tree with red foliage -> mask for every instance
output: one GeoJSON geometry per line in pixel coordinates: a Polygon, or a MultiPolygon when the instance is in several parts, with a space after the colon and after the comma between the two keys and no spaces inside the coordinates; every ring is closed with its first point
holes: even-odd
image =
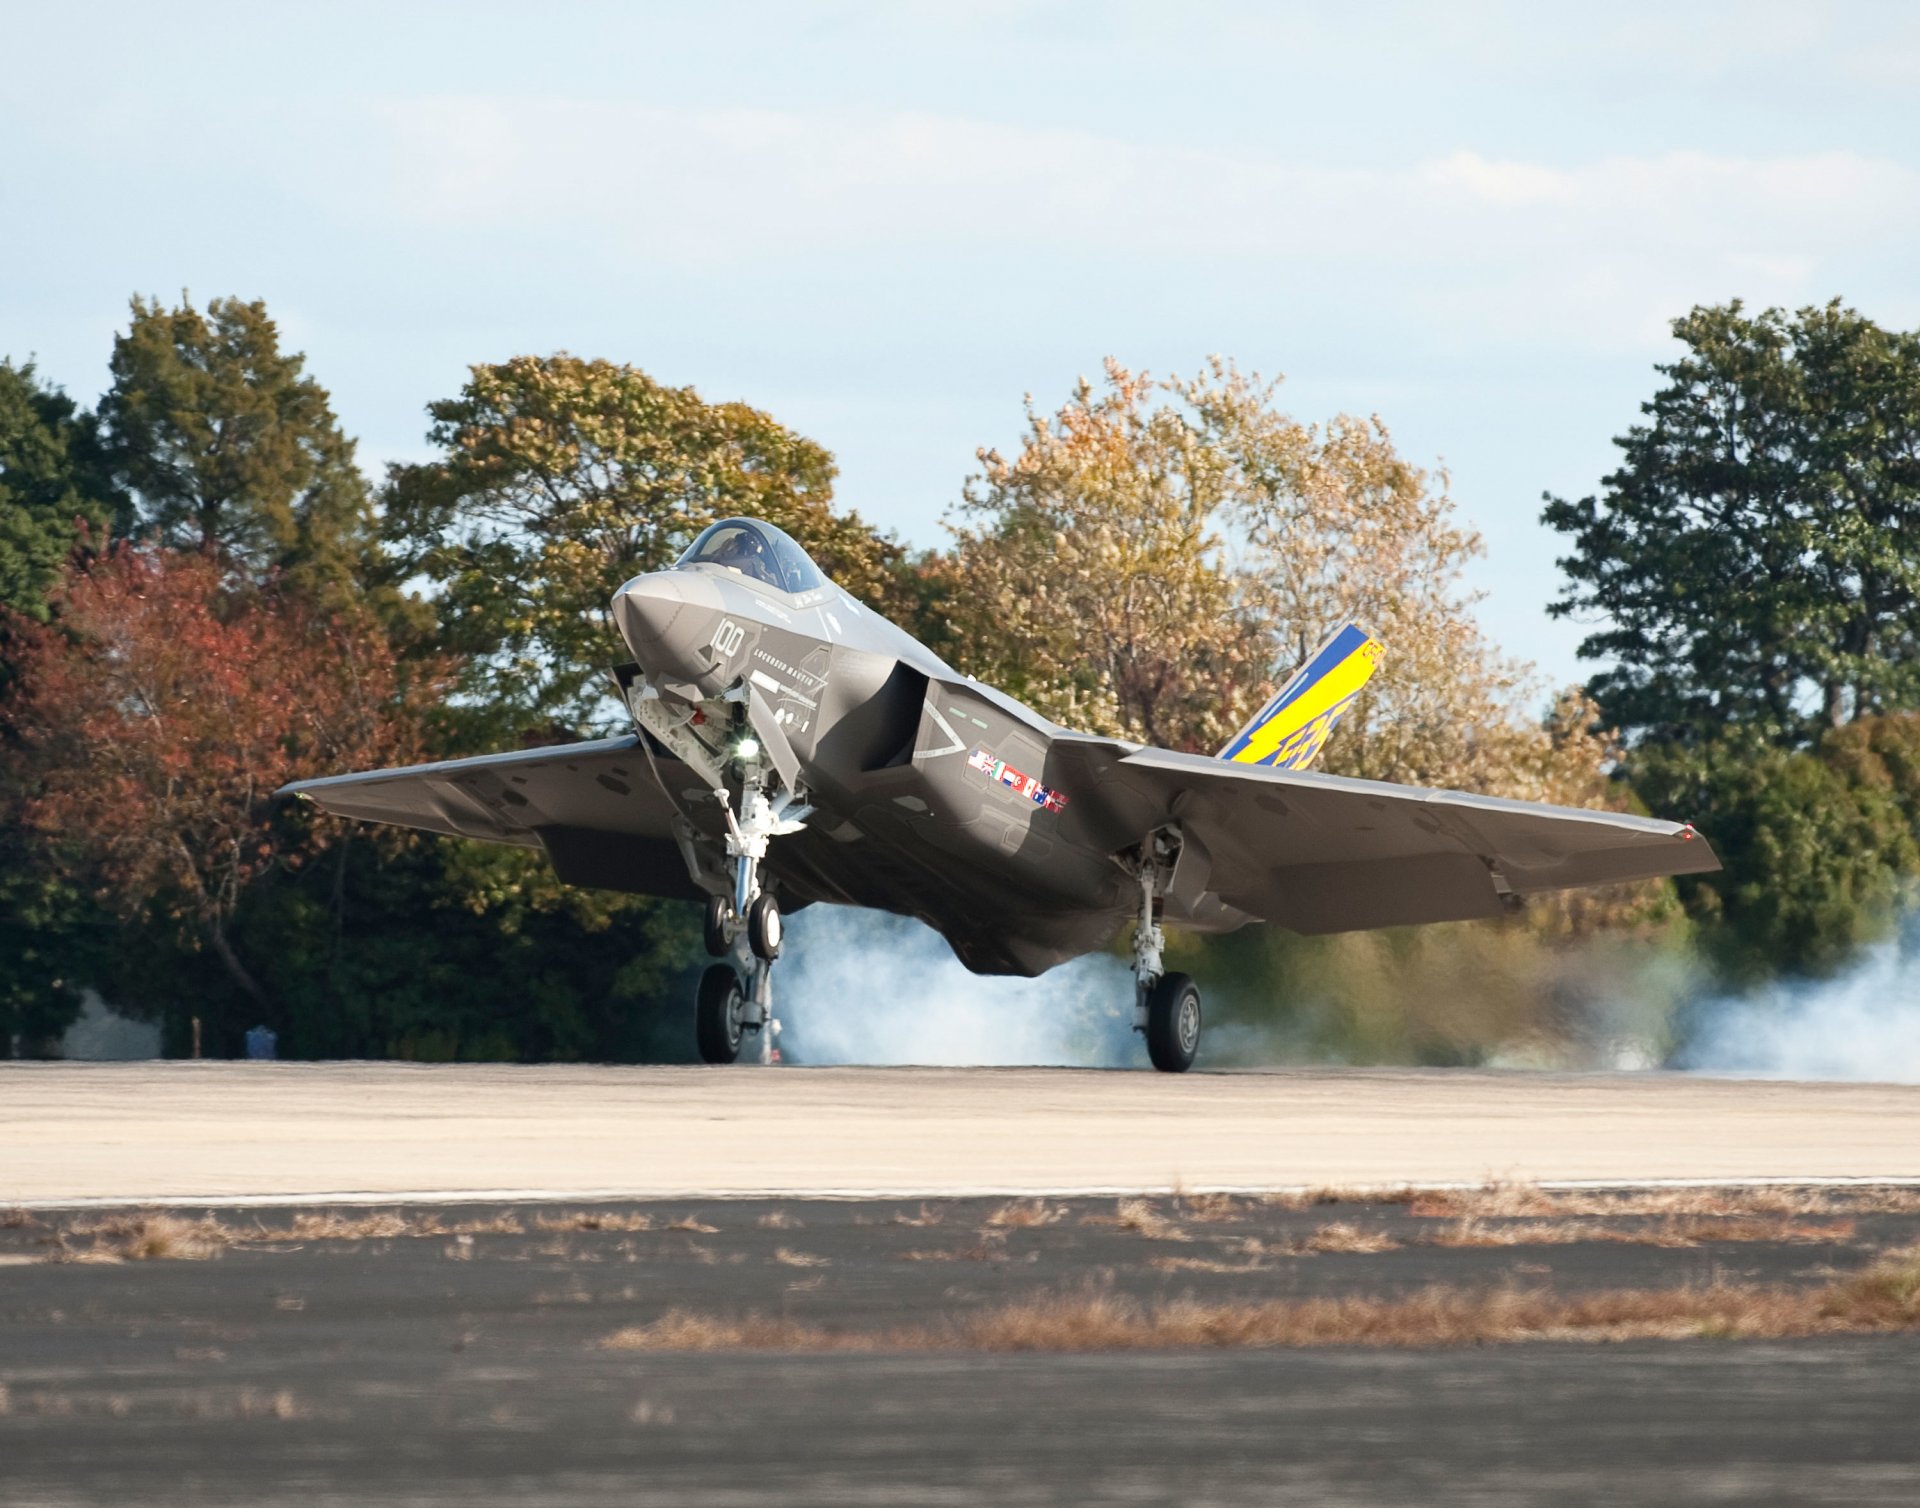
{"type": "Polygon", "coordinates": [[[416,699],[445,689],[437,668],[405,675],[376,625],[324,615],[297,596],[270,588],[235,594],[221,564],[210,555],[123,545],[76,569],[54,599],[54,623],[10,622],[18,681],[0,711],[20,765],[20,821],[91,878],[121,916],[170,922],[191,942],[209,946],[240,989],[264,1004],[268,993],[232,947],[228,926],[247,887],[277,867],[296,865],[328,842],[327,823],[311,828],[275,811],[270,795],[284,782],[313,775],[403,762],[418,755],[416,699]]]}

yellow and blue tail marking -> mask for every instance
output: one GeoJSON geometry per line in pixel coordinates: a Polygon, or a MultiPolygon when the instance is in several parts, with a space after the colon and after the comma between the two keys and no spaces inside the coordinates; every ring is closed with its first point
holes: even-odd
{"type": "Polygon", "coordinates": [[[1306,768],[1317,756],[1334,727],[1372,675],[1384,647],[1357,623],[1349,623],[1328,637],[1272,699],[1220,753],[1222,760],[1297,770],[1306,768]]]}

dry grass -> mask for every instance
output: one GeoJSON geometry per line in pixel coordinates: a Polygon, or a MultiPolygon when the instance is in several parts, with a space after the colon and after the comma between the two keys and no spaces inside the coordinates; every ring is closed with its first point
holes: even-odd
{"type": "Polygon", "coordinates": [[[696,1216],[689,1214],[675,1219],[667,1223],[664,1229],[670,1231],[699,1234],[716,1234],[719,1228],[701,1221],[696,1216]]]}
{"type": "Polygon", "coordinates": [[[1231,1262],[1218,1259],[1191,1257],[1159,1256],[1149,1259],[1148,1265],[1154,1270],[1164,1272],[1196,1272],[1212,1274],[1245,1274],[1268,1270],[1268,1265],[1254,1258],[1240,1262],[1231,1262]]]}
{"type": "Polygon", "coordinates": [[[1045,1295],[924,1325],[865,1332],[837,1331],[756,1315],[730,1319],[674,1309],[653,1324],[620,1330],[603,1342],[609,1348],[676,1351],[772,1350],[855,1351],[943,1349],[1062,1352],[1230,1347],[1416,1347],[1532,1341],[1787,1337],[1814,1334],[1885,1332],[1920,1328],[1920,1246],[1884,1255],[1865,1270],[1811,1290],[1726,1283],[1667,1289],[1605,1291],[1567,1295],[1536,1289],[1431,1287],[1400,1299],[1353,1297],[1284,1301],[1209,1303],[1187,1297],[1150,1306],[1104,1291],[1045,1295]]]}
{"type": "Polygon", "coordinates": [[[783,1209],[776,1209],[760,1216],[755,1223],[758,1228],[780,1230],[797,1229],[802,1228],[802,1223],[783,1209]]]}
{"type": "Polygon", "coordinates": [[[818,1255],[799,1252],[782,1246],[775,1251],[772,1260],[781,1265],[802,1268],[815,1268],[830,1265],[830,1259],[818,1255]]]}
{"type": "Polygon", "coordinates": [[[1260,1202],[1270,1207],[1297,1210],[1343,1204],[1412,1204],[1419,1196],[1418,1191],[1408,1187],[1379,1189],[1372,1189],[1331,1186],[1305,1190],[1275,1192],[1260,1196],[1260,1202]]]}
{"type": "Polygon", "coordinates": [[[0,1210],[0,1229],[21,1229],[39,1225],[41,1222],[27,1210],[16,1207],[0,1210]]]}
{"type": "Polygon", "coordinates": [[[1010,1200],[985,1217],[984,1225],[988,1228],[1005,1230],[1041,1227],[1057,1223],[1067,1212],[1064,1206],[1049,1205],[1043,1198],[1010,1200]]]}
{"type": "Polygon", "coordinates": [[[1399,1250],[1403,1244],[1384,1231],[1369,1231],[1342,1221],[1321,1226],[1303,1237],[1270,1239],[1250,1237],[1228,1242],[1228,1250],[1245,1257],[1281,1256],[1294,1257],[1323,1253],[1368,1254],[1399,1250]]]}
{"type": "Polygon", "coordinates": [[[1083,1225],[1106,1225],[1143,1235],[1151,1239],[1186,1241],[1191,1239],[1182,1228],[1161,1214],[1149,1199],[1141,1198],[1123,1198],[1116,1201],[1115,1212],[1110,1215],[1085,1215],[1079,1222],[1083,1225]]]}
{"type": "Polygon", "coordinates": [[[619,1213],[600,1211],[580,1211],[551,1215],[536,1215],[533,1220],[534,1227],[543,1231],[568,1232],[646,1232],[655,1229],[652,1215],[637,1212],[619,1213]]]}
{"type": "Polygon", "coordinates": [[[288,1226],[272,1229],[256,1224],[255,1238],[266,1240],[328,1241],[374,1240],[447,1235],[436,1217],[410,1217],[391,1212],[352,1214],[324,1212],[296,1212],[288,1226]]]}
{"type": "Polygon", "coordinates": [[[1575,1219],[1507,1221],[1493,1225],[1478,1217],[1462,1218],[1444,1229],[1421,1237],[1418,1244],[1446,1247],[1486,1248],[1525,1245],[1619,1244],[1687,1248],[1715,1242],[1836,1243],[1853,1237],[1856,1223],[1849,1219],[1818,1223],[1779,1217],[1670,1217],[1655,1224],[1634,1227],[1598,1226],[1575,1219]]]}
{"type": "Polygon", "coordinates": [[[192,1221],[166,1214],[144,1212],[76,1222],[61,1231],[58,1242],[46,1260],[57,1262],[101,1262],[155,1260],[203,1260],[216,1257],[234,1242],[235,1232],[211,1218],[192,1221]],[[82,1251],[68,1245],[69,1236],[90,1236],[93,1246],[82,1251]]]}
{"type": "Polygon", "coordinates": [[[751,1314],[740,1318],[720,1317],[674,1308],[649,1325],[627,1327],[606,1337],[602,1345],[608,1349],[695,1352],[746,1350],[807,1351],[880,1349],[879,1336],[825,1330],[792,1320],[751,1314]]]}
{"type": "Polygon", "coordinates": [[[234,1232],[234,1240],[263,1241],[343,1241],[467,1237],[483,1234],[518,1235],[526,1233],[518,1218],[509,1212],[451,1223],[433,1214],[404,1214],[378,1211],[359,1214],[320,1211],[296,1213],[286,1227],[267,1227],[257,1222],[251,1229],[234,1232]]]}
{"type": "Polygon", "coordinates": [[[896,1212],[892,1218],[892,1223],[901,1226],[919,1228],[938,1226],[943,1222],[946,1213],[944,1209],[922,1203],[916,1215],[909,1215],[903,1212],[896,1212]]]}
{"type": "Polygon", "coordinates": [[[1190,1219],[1203,1222],[1231,1221],[1241,1217],[1245,1207],[1240,1199],[1225,1193],[1181,1195],[1175,1200],[1180,1213],[1190,1219]]]}
{"type": "Polygon", "coordinates": [[[1509,1219],[1550,1217],[1568,1213],[1553,1196],[1530,1182],[1493,1181],[1477,1189],[1427,1191],[1415,1195],[1408,1203],[1408,1213],[1416,1217],[1503,1218],[1509,1219]]]}
{"type": "Polygon", "coordinates": [[[1399,1249],[1400,1243],[1384,1232],[1364,1230],[1351,1224],[1337,1222],[1321,1226],[1301,1243],[1301,1250],[1312,1253],[1377,1253],[1399,1249]]]}
{"type": "Polygon", "coordinates": [[[259,1250],[286,1243],[450,1237],[469,1245],[476,1234],[519,1235],[525,1232],[517,1217],[508,1212],[453,1223],[431,1214],[407,1215],[391,1212],[349,1214],[327,1211],[298,1211],[285,1226],[269,1226],[257,1220],[246,1226],[227,1224],[208,1214],[196,1220],[156,1211],[138,1211],[75,1219],[60,1226],[46,1260],[57,1262],[105,1262],[131,1260],[196,1260],[210,1258],[229,1248],[259,1250]],[[89,1238],[90,1246],[74,1246],[75,1238],[89,1238]]]}
{"type": "Polygon", "coordinates": [[[1619,1218],[1662,1216],[1734,1217],[1899,1214],[1920,1213],[1920,1189],[1896,1186],[1804,1187],[1767,1186],[1548,1191],[1529,1183],[1494,1182],[1477,1189],[1424,1191],[1412,1197],[1408,1213],[1423,1218],[1619,1218]]]}
{"type": "Polygon", "coordinates": [[[1886,1253],[1858,1273],[1837,1280],[1824,1291],[1820,1312],[1822,1316],[1868,1329],[1887,1330],[1920,1327],[1920,1245],[1886,1253]]]}

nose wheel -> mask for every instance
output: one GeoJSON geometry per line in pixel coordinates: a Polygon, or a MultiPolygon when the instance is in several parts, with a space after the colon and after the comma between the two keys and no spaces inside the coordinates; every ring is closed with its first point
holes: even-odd
{"type": "MultiPolygon", "coordinates": [[[[776,899],[769,893],[761,893],[749,906],[744,931],[752,956],[770,963],[779,958],[783,937],[783,919],[776,899]]],[[[713,896],[708,899],[703,921],[703,939],[708,955],[718,958],[735,951],[735,939],[743,932],[731,904],[724,896],[713,896]]]]}
{"type": "Polygon", "coordinates": [[[733,915],[731,906],[726,897],[714,894],[707,901],[703,922],[703,941],[708,955],[717,958],[724,957],[732,948],[732,933],[733,915]]]}
{"type": "Polygon", "coordinates": [[[751,951],[758,959],[771,963],[779,958],[783,935],[783,920],[776,900],[771,894],[762,893],[750,905],[747,915],[747,937],[751,951]]]}

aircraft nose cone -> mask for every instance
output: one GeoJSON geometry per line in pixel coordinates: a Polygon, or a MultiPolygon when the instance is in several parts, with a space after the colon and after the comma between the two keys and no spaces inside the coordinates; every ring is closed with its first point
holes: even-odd
{"type": "Polygon", "coordinates": [[[677,571],[638,576],[621,588],[612,602],[616,624],[637,662],[647,671],[690,681],[711,668],[710,643],[720,596],[714,584],[701,576],[677,571]]]}

